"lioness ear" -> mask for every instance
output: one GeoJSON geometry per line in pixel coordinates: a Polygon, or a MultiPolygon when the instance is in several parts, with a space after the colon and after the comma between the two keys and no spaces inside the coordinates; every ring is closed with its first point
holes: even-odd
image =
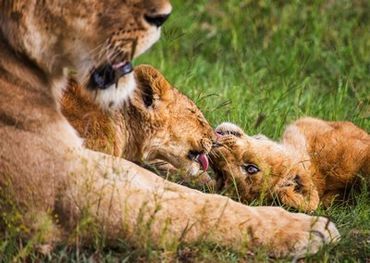
{"type": "Polygon", "coordinates": [[[160,72],[151,66],[147,65],[141,65],[135,68],[135,72],[137,83],[137,93],[141,98],[146,108],[153,106],[157,100],[166,100],[169,95],[170,97],[169,90],[172,88],[168,82],[160,72]]]}
{"type": "Polygon", "coordinates": [[[244,135],[244,131],[238,126],[235,124],[229,122],[225,122],[216,127],[215,132],[220,135],[222,136],[225,135],[232,135],[240,138],[241,137],[244,135]]]}

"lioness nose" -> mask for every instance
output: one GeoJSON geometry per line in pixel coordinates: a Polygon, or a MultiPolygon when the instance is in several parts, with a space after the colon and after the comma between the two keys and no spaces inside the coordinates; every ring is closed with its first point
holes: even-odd
{"type": "Polygon", "coordinates": [[[145,15],[145,19],[148,23],[157,27],[159,27],[163,25],[165,21],[169,18],[170,14],[169,12],[168,14],[154,15],[145,15]]]}

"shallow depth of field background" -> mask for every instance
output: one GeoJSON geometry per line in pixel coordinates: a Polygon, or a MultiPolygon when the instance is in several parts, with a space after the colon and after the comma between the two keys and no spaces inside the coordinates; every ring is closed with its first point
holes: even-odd
{"type": "MultiPolygon", "coordinates": [[[[245,0],[175,0],[173,13],[163,30],[162,39],[146,54],[136,60],[135,64],[145,63],[153,65],[161,70],[170,82],[195,101],[213,126],[225,121],[231,121],[238,124],[250,134],[262,133],[275,139],[279,139],[286,124],[300,117],[309,115],[331,120],[350,120],[369,132],[370,128],[370,2],[365,0],[291,1],[245,0]]],[[[113,250],[98,246],[86,251],[68,247],[61,247],[51,256],[43,259],[47,261],[60,262],[74,261],[85,262],[92,259],[109,262],[146,262],[150,261],[211,262],[270,262],[263,251],[254,255],[239,254],[212,244],[199,244],[191,247],[181,246],[174,251],[161,251],[153,249],[149,244],[144,248],[135,248],[123,241],[113,250]]],[[[315,214],[328,216],[336,223],[343,237],[339,245],[326,247],[316,256],[309,258],[306,262],[370,262],[370,192],[364,183],[361,193],[351,194],[352,201],[342,205],[336,205],[327,210],[321,209],[315,214]]],[[[31,260],[40,258],[31,254],[31,260]]]]}

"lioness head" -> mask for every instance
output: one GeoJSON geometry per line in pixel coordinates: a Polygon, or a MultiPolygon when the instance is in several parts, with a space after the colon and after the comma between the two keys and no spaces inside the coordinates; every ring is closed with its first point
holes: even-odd
{"type": "Polygon", "coordinates": [[[276,197],[283,203],[290,204],[288,200],[297,199],[303,203],[305,199],[309,197],[313,188],[310,178],[310,162],[302,161],[301,156],[292,149],[281,144],[275,142],[262,135],[250,136],[246,135],[240,127],[230,123],[223,123],[216,128],[216,131],[219,135],[218,145],[212,150],[211,155],[212,165],[217,175],[217,185],[219,189],[223,189],[233,195],[237,194],[239,199],[248,202],[261,198],[270,199],[276,197]]]}
{"type": "MultiPolygon", "coordinates": [[[[194,103],[187,97],[171,86],[169,83],[159,71],[150,66],[144,65],[135,68],[135,74],[137,79],[138,87],[135,94],[128,102],[132,105],[125,106],[125,119],[130,127],[130,135],[139,147],[138,151],[141,159],[149,161],[155,159],[160,159],[168,162],[177,168],[183,170],[188,174],[193,175],[197,175],[200,169],[207,170],[208,166],[208,161],[207,154],[210,152],[212,144],[216,136],[212,128],[194,103]]],[[[132,148],[127,150],[127,154],[133,153],[132,148]]]]}
{"type": "Polygon", "coordinates": [[[86,86],[89,94],[103,107],[118,107],[133,90],[135,86],[131,63],[132,59],[141,54],[159,39],[161,25],[167,20],[172,8],[168,0],[107,0],[103,1],[91,0],[68,1],[50,0],[45,1],[33,0],[28,1],[14,0],[0,2],[0,24],[1,32],[8,43],[18,54],[24,55],[41,70],[49,81],[54,81],[61,78],[65,72],[76,72],[76,77],[78,81],[86,86]]]}

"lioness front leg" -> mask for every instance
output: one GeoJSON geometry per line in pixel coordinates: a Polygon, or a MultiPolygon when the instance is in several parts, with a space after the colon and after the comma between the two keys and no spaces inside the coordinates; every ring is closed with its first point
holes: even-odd
{"type": "Polygon", "coordinates": [[[144,241],[138,239],[137,228],[144,225],[147,232],[145,236],[157,246],[162,247],[175,241],[193,242],[201,240],[211,242],[239,250],[244,249],[254,250],[261,247],[268,249],[269,255],[277,257],[288,256],[303,256],[317,252],[322,245],[339,238],[339,234],[335,226],[325,218],[313,217],[307,215],[290,213],[280,208],[266,207],[248,207],[222,196],[206,194],[166,181],[155,175],[135,165],[123,160],[116,159],[97,153],[87,151],[82,153],[86,159],[82,161],[75,173],[69,176],[69,180],[65,191],[62,195],[60,213],[70,215],[70,222],[75,225],[84,210],[101,226],[100,231],[112,241],[125,238],[137,244],[144,241]]]}

